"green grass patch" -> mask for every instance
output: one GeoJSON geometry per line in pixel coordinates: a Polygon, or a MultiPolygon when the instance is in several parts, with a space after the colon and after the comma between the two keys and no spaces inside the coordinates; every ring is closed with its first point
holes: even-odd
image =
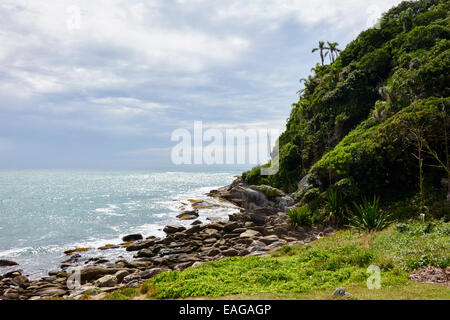
{"type": "Polygon", "coordinates": [[[246,296],[266,294],[278,295],[303,294],[323,291],[329,292],[339,286],[364,288],[369,274],[365,272],[370,264],[378,265],[382,269],[381,280],[382,289],[399,287],[407,289],[407,274],[414,269],[428,265],[444,267],[449,266],[450,239],[449,224],[437,220],[430,228],[417,222],[406,224],[398,224],[378,233],[361,234],[351,230],[341,231],[330,237],[325,237],[305,246],[287,246],[269,258],[253,257],[236,257],[208,263],[181,271],[172,271],[161,274],[145,283],[144,285],[152,288],[150,296],[164,299],[198,297],[217,297],[235,295],[242,295],[246,296]]]}

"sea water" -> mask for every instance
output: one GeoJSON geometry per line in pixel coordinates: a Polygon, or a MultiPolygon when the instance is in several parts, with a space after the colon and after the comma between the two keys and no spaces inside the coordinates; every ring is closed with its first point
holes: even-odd
{"type": "MultiPolygon", "coordinates": [[[[189,170],[183,171],[151,170],[129,171],[107,170],[0,170],[0,259],[7,259],[16,261],[24,272],[32,278],[46,276],[49,270],[57,269],[62,260],[66,259],[64,250],[82,247],[91,248],[90,255],[114,259],[120,255],[125,258],[132,258],[124,249],[99,251],[98,247],[107,244],[119,244],[125,234],[140,233],[144,236],[164,236],[163,226],[173,223],[181,223],[187,226],[193,221],[179,221],[176,217],[189,203],[188,199],[202,200],[207,198],[206,192],[231,183],[235,176],[241,174],[242,170],[238,169],[229,170],[189,170]]],[[[203,221],[214,217],[227,218],[229,214],[236,211],[235,207],[220,206],[213,210],[201,210],[199,219],[203,221]]],[[[11,268],[0,268],[0,273],[11,268]]]]}

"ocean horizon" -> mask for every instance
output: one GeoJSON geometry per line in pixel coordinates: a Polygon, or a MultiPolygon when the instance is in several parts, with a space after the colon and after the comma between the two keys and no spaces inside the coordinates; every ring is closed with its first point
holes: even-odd
{"type": "MultiPolygon", "coordinates": [[[[96,249],[106,244],[119,244],[123,235],[139,233],[146,237],[151,236],[164,237],[163,226],[175,223],[188,226],[193,221],[181,221],[175,217],[190,207],[188,199],[205,200],[207,191],[230,184],[236,175],[240,175],[245,168],[193,168],[151,169],[147,170],[137,169],[126,170],[120,169],[0,169],[0,259],[9,259],[19,263],[14,269],[20,268],[32,279],[46,276],[50,270],[57,270],[61,262],[68,258],[63,251],[76,248],[90,248],[85,254],[89,257],[100,257],[113,261],[123,258],[131,259],[133,255],[122,248],[102,251],[96,249]]],[[[226,218],[237,209],[232,206],[218,206],[212,209],[200,210],[198,219],[204,222],[213,218],[226,218]]],[[[3,273],[8,272],[11,268],[2,269],[3,273]]]]}

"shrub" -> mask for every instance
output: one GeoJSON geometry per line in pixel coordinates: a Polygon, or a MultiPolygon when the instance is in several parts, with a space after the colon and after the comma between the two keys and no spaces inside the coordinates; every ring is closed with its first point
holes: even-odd
{"type": "Polygon", "coordinates": [[[344,209],[345,207],[343,199],[341,195],[338,191],[334,189],[330,189],[328,192],[327,197],[326,209],[330,219],[335,222],[339,223],[343,222],[344,214],[344,209]]]}
{"type": "Polygon", "coordinates": [[[379,207],[379,198],[375,196],[372,202],[363,197],[362,204],[359,205],[354,202],[354,206],[358,213],[351,218],[351,224],[358,229],[365,231],[379,231],[387,227],[390,223],[390,216],[381,211],[379,207]]]}
{"type": "Polygon", "coordinates": [[[308,227],[312,226],[312,215],[311,211],[308,207],[304,206],[300,207],[299,207],[289,210],[287,213],[292,223],[297,226],[308,227]]]}

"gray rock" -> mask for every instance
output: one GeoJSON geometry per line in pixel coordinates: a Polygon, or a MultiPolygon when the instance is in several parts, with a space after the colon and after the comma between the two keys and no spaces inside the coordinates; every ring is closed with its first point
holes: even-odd
{"type": "Polygon", "coordinates": [[[344,297],[351,296],[351,294],[347,292],[346,291],[343,287],[341,287],[337,288],[333,293],[332,296],[337,297],[344,297]]]}
{"type": "Polygon", "coordinates": [[[267,245],[269,245],[273,243],[278,242],[280,239],[275,235],[271,235],[263,237],[262,237],[258,240],[260,241],[267,245]]]}
{"type": "Polygon", "coordinates": [[[240,238],[251,238],[255,237],[259,235],[260,235],[262,234],[258,231],[252,230],[248,230],[240,234],[240,238]]]}
{"type": "Polygon", "coordinates": [[[108,275],[104,276],[95,281],[95,285],[99,287],[113,287],[117,285],[118,281],[118,279],[113,275],[108,275]]]}
{"type": "Polygon", "coordinates": [[[136,281],[142,280],[146,280],[164,271],[162,268],[154,268],[144,271],[137,272],[124,277],[123,281],[124,283],[128,283],[138,280],[136,281]]]}

